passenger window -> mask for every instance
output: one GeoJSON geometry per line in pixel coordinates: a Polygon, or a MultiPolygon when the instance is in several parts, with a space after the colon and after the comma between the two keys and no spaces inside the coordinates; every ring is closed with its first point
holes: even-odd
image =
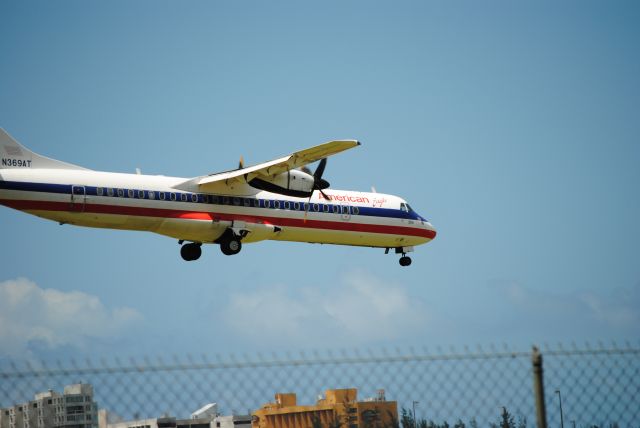
{"type": "Polygon", "coordinates": [[[145,193],[143,190],[139,190],[137,191],[138,197],[138,198],[143,199],[144,199],[145,193]]]}
{"type": "Polygon", "coordinates": [[[333,208],[333,212],[335,213],[339,213],[340,211],[340,206],[336,205],[334,205],[333,208]]]}
{"type": "Polygon", "coordinates": [[[127,193],[128,193],[128,196],[129,198],[133,198],[134,196],[134,190],[130,189],[129,189],[127,193]]]}
{"type": "Polygon", "coordinates": [[[104,189],[102,187],[98,187],[96,190],[97,196],[103,196],[104,192],[104,189]]]}
{"type": "Polygon", "coordinates": [[[161,200],[165,200],[165,193],[163,192],[159,192],[159,199],[161,200]]]}
{"type": "Polygon", "coordinates": [[[323,204],[323,212],[328,213],[330,212],[330,206],[326,204],[323,204]]]}
{"type": "Polygon", "coordinates": [[[357,206],[353,206],[355,207],[352,207],[352,214],[357,215],[359,215],[359,208],[357,206]]]}
{"type": "Polygon", "coordinates": [[[124,194],[124,189],[117,189],[117,193],[119,197],[124,197],[125,193],[124,194]]]}
{"type": "Polygon", "coordinates": [[[275,209],[280,209],[280,201],[276,200],[273,204],[275,209]]]}
{"type": "Polygon", "coordinates": [[[300,209],[300,203],[298,202],[294,202],[294,210],[299,211],[300,209]]]}
{"type": "Polygon", "coordinates": [[[253,206],[256,207],[260,207],[260,200],[256,198],[257,199],[253,199],[253,206]]]}
{"type": "Polygon", "coordinates": [[[233,204],[237,206],[239,206],[241,203],[241,198],[235,197],[233,199],[233,204]]]}
{"type": "Polygon", "coordinates": [[[180,197],[182,201],[187,202],[188,200],[188,195],[183,193],[179,195],[181,196],[180,197]]]}
{"type": "Polygon", "coordinates": [[[313,206],[313,210],[314,212],[318,212],[319,210],[319,205],[316,203],[314,203],[313,206]]]}
{"type": "Polygon", "coordinates": [[[171,201],[176,201],[176,194],[172,192],[171,191],[170,196],[171,201]]]}
{"type": "Polygon", "coordinates": [[[225,195],[222,199],[224,205],[230,205],[230,198],[226,196],[225,195]]]}
{"type": "Polygon", "coordinates": [[[289,201],[285,201],[284,204],[284,208],[287,210],[291,209],[290,208],[290,203],[289,201]]]}
{"type": "Polygon", "coordinates": [[[251,200],[247,198],[244,198],[243,202],[245,207],[250,207],[251,205],[251,200]]]}
{"type": "Polygon", "coordinates": [[[115,196],[114,195],[114,189],[112,188],[107,188],[107,195],[111,197],[115,196]]]}
{"type": "Polygon", "coordinates": [[[270,208],[271,206],[271,201],[267,199],[266,198],[263,202],[263,207],[266,208],[270,208]]]}
{"type": "Polygon", "coordinates": [[[148,191],[148,196],[150,200],[154,200],[155,198],[155,192],[153,191],[148,191]]]}
{"type": "Polygon", "coordinates": [[[198,195],[194,193],[194,194],[191,195],[191,201],[194,202],[198,202],[198,195]]]}
{"type": "Polygon", "coordinates": [[[342,214],[349,214],[349,207],[347,206],[342,206],[342,214]]]}

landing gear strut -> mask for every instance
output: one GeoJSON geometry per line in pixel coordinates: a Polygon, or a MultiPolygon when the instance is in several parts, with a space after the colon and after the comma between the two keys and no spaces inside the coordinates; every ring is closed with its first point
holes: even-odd
{"type": "Polygon", "coordinates": [[[201,256],[202,252],[201,247],[202,243],[189,243],[182,245],[180,252],[182,258],[186,261],[192,261],[196,260],[201,256]]]}

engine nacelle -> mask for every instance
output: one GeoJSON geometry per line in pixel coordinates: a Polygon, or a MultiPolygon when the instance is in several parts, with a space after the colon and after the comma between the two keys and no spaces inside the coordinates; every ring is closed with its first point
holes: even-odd
{"type": "Polygon", "coordinates": [[[298,170],[291,170],[280,174],[271,179],[255,178],[249,181],[250,185],[255,188],[271,192],[288,196],[305,198],[310,197],[314,189],[314,178],[311,174],[298,170]]]}

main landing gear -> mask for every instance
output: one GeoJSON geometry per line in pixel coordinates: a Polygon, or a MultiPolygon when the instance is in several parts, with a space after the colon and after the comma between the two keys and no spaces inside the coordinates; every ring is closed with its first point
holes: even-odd
{"type": "Polygon", "coordinates": [[[220,240],[220,248],[223,254],[228,255],[233,255],[237,254],[241,251],[242,245],[239,237],[235,236],[230,237],[225,239],[220,240]]]}
{"type": "MultiPolygon", "coordinates": [[[[234,255],[239,253],[242,249],[241,236],[236,235],[230,228],[217,240],[214,242],[218,243],[223,254],[228,255],[234,255]]],[[[201,250],[202,243],[196,242],[184,243],[184,240],[177,241],[182,245],[180,252],[182,258],[186,261],[193,261],[199,259],[202,253],[202,248],[201,250]]]]}
{"type": "MultiPolygon", "coordinates": [[[[395,249],[395,253],[398,254],[402,254],[401,258],[399,260],[399,264],[404,267],[411,265],[412,261],[410,257],[406,255],[406,251],[407,252],[413,251],[413,247],[398,247],[396,248],[395,249]]],[[[385,250],[385,254],[389,253],[390,248],[386,248],[385,250]]]]}
{"type": "Polygon", "coordinates": [[[202,252],[201,247],[202,243],[197,243],[189,243],[182,245],[180,252],[182,258],[186,261],[192,261],[196,260],[201,257],[202,252]]]}
{"type": "Polygon", "coordinates": [[[220,245],[220,248],[223,254],[228,255],[228,256],[237,254],[241,251],[242,247],[241,240],[244,237],[237,234],[230,228],[223,233],[223,235],[215,241],[220,245]]]}

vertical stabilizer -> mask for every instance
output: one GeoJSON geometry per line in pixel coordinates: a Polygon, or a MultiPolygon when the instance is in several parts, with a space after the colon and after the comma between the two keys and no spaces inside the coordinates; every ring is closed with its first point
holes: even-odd
{"type": "Polygon", "coordinates": [[[85,170],[86,168],[42,156],[35,153],[23,146],[11,137],[4,129],[0,128],[0,169],[17,168],[44,169],[62,169],[85,170]]]}

